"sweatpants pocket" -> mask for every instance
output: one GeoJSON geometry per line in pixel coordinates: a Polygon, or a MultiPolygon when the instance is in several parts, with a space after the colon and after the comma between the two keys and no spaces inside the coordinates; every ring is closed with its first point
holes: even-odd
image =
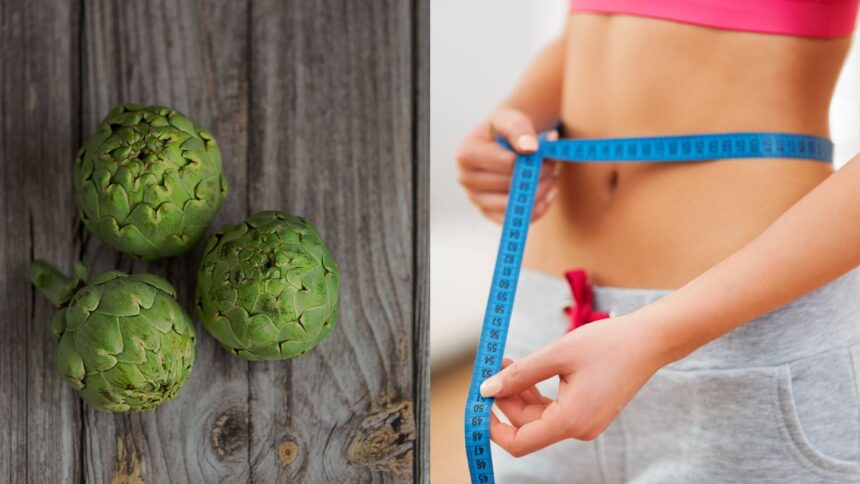
{"type": "Polygon", "coordinates": [[[786,365],[750,368],[693,370],[662,369],[652,378],[621,414],[620,421],[623,430],[627,481],[641,484],[670,482],[709,483],[860,482],[860,460],[854,457],[860,443],[857,384],[848,350],[836,350],[786,365]]]}
{"type": "Polygon", "coordinates": [[[860,482],[860,400],[855,362],[858,351],[854,348],[830,351],[796,361],[780,367],[778,375],[777,400],[782,420],[783,437],[797,462],[803,466],[818,470],[824,475],[853,477],[860,482]]]}

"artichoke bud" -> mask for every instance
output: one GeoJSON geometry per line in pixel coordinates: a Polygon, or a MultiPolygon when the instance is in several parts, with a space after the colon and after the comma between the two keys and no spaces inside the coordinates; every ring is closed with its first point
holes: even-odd
{"type": "Polygon", "coordinates": [[[174,288],[163,278],[149,274],[128,274],[118,271],[108,271],[86,281],[88,271],[83,264],[75,264],[76,278],[68,278],[43,261],[34,261],[28,272],[29,279],[53,302],[61,307],[52,318],[52,334],[57,344],[54,360],[55,369],[80,395],[91,406],[100,411],[119,412],[152,410],[167,400],[175,398],[190,375],[195,357],[195,333],[191,319],[176,301],[174,288]]]}
{"type": "Polygon", "coordinates": [[[85,226],[97,237],[123,253],[149,261],[181,254],[193,247],[203,236],[226,196],[227,184],[222,172],[220,151],[212,135],[181,113],[170,108],[154,106],[147,107],[128,104],[114,109],[101,123],[96,134],[85,143],[76,157],[74,173],[75,191],[79,214],[85,226]]]}
{"type": "Polygon", "coordinates": [[[199,271],[196,298],[196,308],[204,327],[231,353],[248,360],[265,360],[289,358],[305,354],[330,335],[337,321],[339,282],[338,267],[316,228],[303,218],[277,211],[266,211],[251,216],[244,223],[222,229],[209,240],[199,271]]]}

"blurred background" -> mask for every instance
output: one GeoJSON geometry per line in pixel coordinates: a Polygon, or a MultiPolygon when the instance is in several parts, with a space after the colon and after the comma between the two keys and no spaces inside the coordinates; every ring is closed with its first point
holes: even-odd
{"type": "MultiPolygon", "coordinates": [[[[471,372],[472,359],[479,334],[500,232],[499,227],[483,218],[470,203],[458,183],[454,155],[460,139],[508,93],[533,55],[562,29],[567,8],[567,0],[544,0],[533,2],[517,0],[434,0],[431,4],[431,319],[430,356],[432,373],[431,392],[431,474],[433,482],[451,484],[468,483],[463,437],[462,415],[471,372]]],[[[840,166],[860,151],[860,51],[855,44],[840,79],[831,112],[832,137],[836,145],[836,165],[840,166]]]]}

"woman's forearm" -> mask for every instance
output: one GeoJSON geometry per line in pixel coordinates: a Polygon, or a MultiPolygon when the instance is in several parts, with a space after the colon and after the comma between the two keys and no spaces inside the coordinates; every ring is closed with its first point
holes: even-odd
{"type": "Polygon", "coordinates": [[[837,278],[860,264],[860,154],[794,205],[750,243],[670,295],[638,312],[658,334],[663,358],[668,362],[682,358],[696,349],[743,324],[837,278]]]}
{"type": "Polygon", "coordinates": [[[522,112],[530,118],[537,132],[549,130],[557,123],[560,110],[564,62],[564,47],[563,36],[559,36],[544,48],[533,60],[510,95],[501,103],[499,107],[511,108],[522,112]]]}

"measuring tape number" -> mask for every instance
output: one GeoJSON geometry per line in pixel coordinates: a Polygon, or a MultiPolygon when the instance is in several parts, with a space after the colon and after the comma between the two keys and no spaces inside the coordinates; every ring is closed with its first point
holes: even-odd
{"type": "MultiPolygon", "coordinates": [[[[494,484],[489,425],[493,398],[483,398],[478,390],[482,382],[500,370],[529,226],[542,165],[545,158],[568,162],[682,162],[745,158],[796,158],[828,162],[832,160],[833,146],[829,140],[820,137],[781,133],[723,133],[719,134],[687,135],[639,138],[571,139],[548,141],[541,135],[538,152],[526,155],[517,155],[514,168],[500,242],[473,371],[465,412],[465,435],[468,465],[473,484],[494,484]]],[[[511,149],[504,141],[499,142],[511,149]]]]}

